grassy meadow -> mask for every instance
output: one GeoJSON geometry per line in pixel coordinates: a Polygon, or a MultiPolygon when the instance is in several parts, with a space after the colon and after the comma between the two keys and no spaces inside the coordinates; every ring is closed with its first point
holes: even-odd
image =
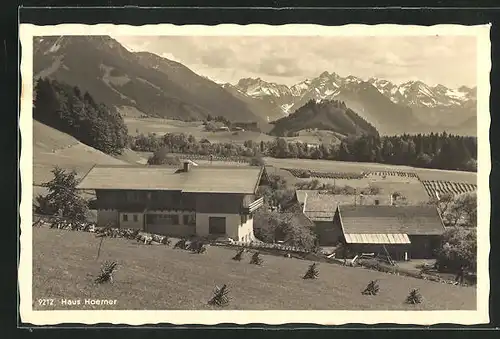
{"type": "MultiPolygon", "coordinates": [[[[253,140],[254,142],[267,141],[272,141],[275,137],[262,133],[252,131],[224,132],[226,131],[209,132],[205,131],[201,121],[190,122],[186,122],[175,120],[156,118],[147,118],[125,117],[124,120],[128,128],[130,135],[155,133],[161,135],[167,133],[183,133],[193,135],[197,140],[206,139],[211,142],[226,143],[237,143],[242,144],[247,140],[253,140]]],[[[332,131],[301,131],[297,137],[285,137],[286,141],[293,142],[297,141],[311,143],[335,143],[339,142],[338,135],[332,131]]]]}
{"type": "Polygon", "coordinates": [[[33,227],[33,306],[35,310],[50,309],[75,309],[75,306],[61,306],[59,299],[117,299],[117,304],[113,306],[77,306],[86,309],[167,310],[213,309],[207,303],[215,286],[229,285],[231,302],[226,309],[243,310],[472,310],[476,308],[476,291],[474,287],[461,287],[382,273],[361,268],[345,267],[333,264],[320,263],[318,280],[307,280],[301,279],[311,262],[303,260],[267,255],[262,255],[264,262],[261,267],[249,264],[250,254],[246,254],[241,263],[231,260],[235,250],[210,246],[206,253],[200,255],[162,245],[145,245],[119,238],[107,238],[103,240],[100,256],[96,259],[100,239],[89,233],[33,227]],[[119,265],[112,284],[95,285],[92,280],[98,273],[104,260],[116,260],[119,265]],[[422,304],[408,305],[403,302],[412,288],[418,288],[424,299],[422,304]],[[371,280],[379,280],[380,292],[377,296],[365,296],[360,293],[371,280]],[[40,306],[35,301],[39,298],[55,298],[55,305],[51,307],[40,306]]]}
{"type": "Polygon", "coordinates": [[[39,185],[52,179],[52,175],[51,170],[56,166],[69,170],[74,170],[81,176],[88,172],[95,164],[123,164],[127,162],[115,158],[82,143],[68,135],[34,120],[33,123],[33,185],[39,185]]]}

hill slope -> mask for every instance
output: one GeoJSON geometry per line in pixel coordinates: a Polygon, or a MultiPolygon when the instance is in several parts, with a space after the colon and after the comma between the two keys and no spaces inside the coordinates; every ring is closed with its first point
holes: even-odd
{"type": "MultiPolygon", "coordinates": [[[[94,298],[98,296],[119,300],[114,306],[80,306],[79,309],[164,310],[213,310],[207,303],[215,286],[228,285],[231,300],[226,309],[255,310],[442,310],[476,309],[476,290],[472,287],[461,287],[367,270],[362,268],[345,267],[333,264],[320,264],[319,278],[313,281],[301,279],[311,262],[263,254],[264,263],[260,266],[248,264],[249,253],[241,263],[230,259],[236,251],[212,246],[202,256],[164,246],[149,246],[117,238],[106,238],[102,245],[99,260],[95,260],[100,240],[93,234],[34,227],[33,232],[33,301],[43,297],[74,299],[94,298]],[[112,284],[94,285],[91,277],[98,273],[100,266],[105,260],[117,260],[119,265],[112,284]],[[411,288],[418,288],[424,299],[423,304],[407,305],[404,301],[411,288]],[[371,280],[378,280],[381,292],[375,297],[365,296],[360,293],[371,280]]],[[[75,309],[57,303],[49,309],[75,309]]],[[[34,302],[35,309],[42,307],[34,302]]]]}
{"type": "Polygon", "coordinates": [[[296,132],[307,129],[329,130],[344,135],[355,135],[366,134],[377,135],[378,133],[376,129],[343,103],[339,101],[328,101],[330,100],[318,101],[311,100],[290,115],[274,122],[274,127],[270,134],[281,136],[287,136],[287,132],[296,132]]]}
{"type": "Polygon", "coordinates": [[[108,155],[84,144],[69,135],[34,120],[33,123],[33,184],[37,186],[52,179],[52,175],[51,170],[56,166],[69,170],[75,170],[79,176],[83,175],[96,164],[124,164],[125,162],[108,155]]]}
{"type": "Polygon", "coordinates": [[[185,66],[149,53],[134,53],[129,51],[112,38],[105,36],[56,36],[34,38],[34,77],[49,77],[68,84],[79,87],[84,91],[88,91],[98,102],[102,102],[111,107],[128,110],[132,107],[148,115],[184,119],[204,119],[209,113],[213,116],[222,115],[232,121],[252,121],[263,122],[245,104],[213,82],[192,72],[185,66]]]}

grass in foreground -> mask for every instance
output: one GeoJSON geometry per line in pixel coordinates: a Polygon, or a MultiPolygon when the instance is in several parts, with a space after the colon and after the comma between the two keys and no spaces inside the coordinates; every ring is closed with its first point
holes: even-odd
{"type": "Polygon", "coordinates": [[[98,261],[96,257],[100,239],[89,233],[39,228],[33,228],[33,306],[35,310],[52,309],[122,309],[133,310],[216,309],[206,303],[212,296],[214,287],[226,284],[231,291],[231,302],[225,309],[266,310],[443,310],[476,309],[476,288],[454,286],[376,272],[360,268],[354,268],[323,264],[318,279],[308,280],[301,279],[311,263],[307,261],[264,255],[262,266],[249,264],[248,260],[233,261],[234,250],[210,246],[204,256],[158,245],[149,246],[122,239],[104,239],[98,261]],[[116,306],[60,306],[61,298],[70,299],[117,299],[116,306]],[[113,276],[113,283],[93,284],[103,262],[116,260],[119,266],[113,276]],[[405,299],[412,289],[418,289],[424,298],[424,302],[416,305],[405,304],[405,299]],[[371,280],[378,280],[380,290],[377,296],[365,296],[360,293],[371,280]],[[38,298],[55,298],[54,306],[50,307],[37,305],[38,298]]]}

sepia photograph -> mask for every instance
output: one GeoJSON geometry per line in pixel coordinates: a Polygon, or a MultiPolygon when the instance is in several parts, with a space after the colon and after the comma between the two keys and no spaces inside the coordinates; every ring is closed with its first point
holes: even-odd
{"type": "Polygon", "coordinates": [[[312,25],[257,26],[79,25],[35,26],[21,23],[21,109],[19,123],[22,137],[21,168],[21,259],[19,267],[20,311],[23,322],[41,324],[110,322],[126,324],[309,323],[330,325],[350,323],[475,324],[488,322],[490,197],[489,88],[490,56],[489,25],[461,26],[348,25],[335,27],[312,25]]]}

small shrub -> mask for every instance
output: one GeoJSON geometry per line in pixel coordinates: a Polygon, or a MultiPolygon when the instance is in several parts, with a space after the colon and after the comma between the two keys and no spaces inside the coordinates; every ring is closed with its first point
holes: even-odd
{"type": "Polygon", "coordinates": [[[379,286],[376,279],[373,282],[372,280],[362,292],[363,295],[377,295],[379,291],[379,286]]]}
{"type": "Polygon", "coordinates": [[[310,178],[311,176],[311,171],[307,170],[299,170],[297,174],[297,177],[302,178],[310,178]]]}
{"type": "Polygon", "coordinates": [[[180,248],[181,249],[186,249],[186,244],[187,240],[186,239],[182,239],[180,240],[174,245],[174,249],[180,248]]]}
{"type": "Polygon", "coordinates": [[[422,297],[418,289],[412,289],[407,297],[405,302],[408,304],[418,304],[422,302],[422,297]]]}
{"type": "Polygon", "coordinates": [[[234,257],[232,257],[232,260],[239,261],[243,260],[242,259],[243,253],[244,255],[244,249],[240,249],[234,257]]]}
{"type": "Polygon", "coordinates": [[[316,263],[312,263],[314,264],[311,264],[303,277],[303,279],[315,279],[317,278],[319,274],[319,270],[317,268],[318,264],[316,263]]]}
{"type": "Polygon", "coordinates": [[[261,156],[255,156],[250,159],[250,165],[253,166],[263,166],[266,164],[261,156]]]}
{"type": "Polygon", "coordinates": [[[113,283],[113,273],[116,268],[117,264],[116,260],[111,262],[105,262],[102,267],[101,269],[101,273],[99,275],[95,280],[95,282],[100,284],[102,283],[109,282],[113,283]]]}
{"type": "Polygon", "coordinates": [[[228,305],[229,303],[229,298],[228,293],[229,295],[229,289],[228,289],[226,284],[225,284],[220,288],[216,286],[214,292],[214,296],[209,300],[208,304],[214,306],[223,307],[228,305]]]}
{"type": "Polygon", "coordinates": [[[190,244],[189,249],[190,249],[192,253],[201,254],[205,253],[206,251],[206,247],[204,243],[200,241],[198,241],[190,244]]]}
{"type": "Polygon", "coordinates": [[[250,259],[250,264],[261,265],[262,265],[263,261],[263,260],[260,256],[260,252],[256,251],[252,256],[251,261],[250,259]]]}

